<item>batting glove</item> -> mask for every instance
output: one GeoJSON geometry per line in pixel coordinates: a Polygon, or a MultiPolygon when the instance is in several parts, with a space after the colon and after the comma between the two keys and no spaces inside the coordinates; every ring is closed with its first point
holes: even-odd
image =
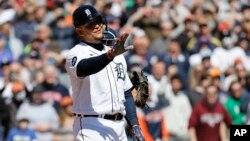
{"type": "Polygon", "coordinates": [[[133,133],[133,141],[145,141],[144,137],[140,128],[139,125],[134,125],[132,128],[132,133],[133,131],[132,135],[133,133]]]}

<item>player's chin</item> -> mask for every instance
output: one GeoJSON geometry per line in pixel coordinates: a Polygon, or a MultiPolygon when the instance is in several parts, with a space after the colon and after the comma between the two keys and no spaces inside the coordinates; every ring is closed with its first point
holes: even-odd
{"type": "Polygon", "coordinates": [[[103,37],[103,34],[97,34],[95,37],[96,40],[98,40],[102,41],[103,37]]]}

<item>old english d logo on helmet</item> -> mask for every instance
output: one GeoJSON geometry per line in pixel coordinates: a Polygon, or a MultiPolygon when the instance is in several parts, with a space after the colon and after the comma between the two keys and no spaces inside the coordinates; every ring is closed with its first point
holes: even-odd
{"type": "Polygon", "coordinates": [[[90,10],[88,8],[87,10],[86,8],[85,13],[89,20],[93,20],[94,19],[90,10]]]}
{"type": "Polygon", "coordinates": [[[85,12],[87,16],[91,15],[91,13],[89,9],[86,9],[85,12]]]}

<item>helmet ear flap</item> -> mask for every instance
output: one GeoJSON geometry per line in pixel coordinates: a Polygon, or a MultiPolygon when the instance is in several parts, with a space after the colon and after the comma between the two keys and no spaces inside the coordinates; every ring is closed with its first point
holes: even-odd
{"type": "Polygon", "coordinates": [[[102,20],[104,25],[105,25],[105,31],[109,30],[108,29],[107,20],[104,16],[102,16],[102,20]]]}
{"type": "Polygon", "coordinates": [[[104,44],[107,46],[112,47],[117,43],[117,37],[115,31],[110,28],[108,28],[107,25],[104,31],[104,36],[102,42],[104,44]]]}

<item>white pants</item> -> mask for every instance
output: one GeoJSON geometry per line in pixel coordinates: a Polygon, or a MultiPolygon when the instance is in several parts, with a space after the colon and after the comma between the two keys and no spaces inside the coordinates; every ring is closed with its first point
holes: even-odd
{"type": "Polygon", "coordinates": [[[92,117],[87,117],[83,118],[79,117],[75,117],[74,119],[73,128],[73,132],[75,140],[76,141],[127,141],[127,137],[125,131],[125,122],[124,120],[114,121],[100,118],[92,117]]]}

